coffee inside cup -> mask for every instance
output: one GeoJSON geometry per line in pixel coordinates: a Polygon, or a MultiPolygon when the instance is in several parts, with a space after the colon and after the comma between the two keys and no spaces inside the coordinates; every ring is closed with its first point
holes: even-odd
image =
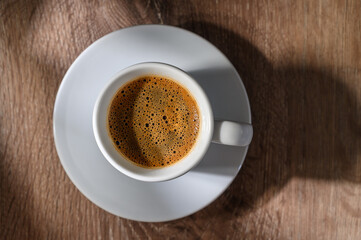
{"type": "Polygon", "coordinates": [[[129,82],[120,88],[113,97],[108,108],[107,117],[107,124],[108,134],[118,152],[130,161],[139,166],[146,168],[160,168],[169,166],[184,158],[191,150],[197,140],[201,122],[197,103],[189,91],[175,81],[167,77],[156,75],[146,75],[129,82]]]}

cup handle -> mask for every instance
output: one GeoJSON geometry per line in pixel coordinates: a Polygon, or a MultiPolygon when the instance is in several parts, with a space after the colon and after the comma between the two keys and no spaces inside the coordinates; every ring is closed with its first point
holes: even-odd
{"type": "Polygon", "coordinates": [[[221,144],[236,146],[248,146],[250,143],[252,139],[253,135],[253,128],[251,124],[245,123],[240,123],[229,121],[221,121],[215,120],[214,125],[214,129],[212,141],[213,142],[221,144]]]}

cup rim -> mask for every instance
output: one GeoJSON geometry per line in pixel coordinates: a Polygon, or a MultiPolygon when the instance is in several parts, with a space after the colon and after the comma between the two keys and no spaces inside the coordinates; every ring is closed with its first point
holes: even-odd
{"type": "MultiPolygon", "coordinates": [[[[169,64],[157,62],[144,62],[135,64],[123,69],[114,75],[106,86],[102,90],[98,96],[93,111],[93,131],[98,146],[104,156],[111,165],[121,172],[129,177],[139,180],[149,182],[156,182],[169,180],[183,175],[197,165],[203,158],[211,142],[213,131],[213,113],[207,96],[201,86],[186,72],[179,68],[169,64]],[[150,168],[144,168],[137,165],[120,154],[109,142],[111,141],[104,123],[105,115],[107,115],[109,105],[111,100],[120,87],[133,80],[145,74],[136,74],[135,72],[146,68],[151,68],[171,71],[183,77],[182,80],[192,85],[192,90],[180,82],[180,84],[188,90],[193,96],[197,102],[201,118],[201,124],[196,143],[192,146],[192,150],[185,156],[176,163],[166,167],[154,169],[150,168]],[[187,163],[184,167],[179,167],[180,163],[191,157],[197,157],[197,159],[189,159],[187,163]],[[128,74],[133,74],[138,77],[126,78],[128,74]],[[201,101],[202,108],[201,110],[199,101],[201,101]],[[113,154],[116,150],[117,155],[113,154]],[[175,169],[170,169],[175,166],[175,169]],[[194,95],[195,91],[197,96],[194,95]]],[[[179,83],[179,79],[170,78],[179,83]]],[[[163,74],[154,74],[158,76],[163,74]]]]}

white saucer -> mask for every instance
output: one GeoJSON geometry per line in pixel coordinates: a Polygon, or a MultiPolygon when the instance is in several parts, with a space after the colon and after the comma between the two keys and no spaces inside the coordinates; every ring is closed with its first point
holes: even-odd
{"type": "Polygon", "coordinates": [[[62,82],[57,95],[54,110],[54,135],[57,151],[64,169],[74,184],[87,198],[100,207],[107,211],[124,218],[140,221],[155,222],[173,220],[189,215],[203,208],[209,204],[225,191],[237,174],[246,156],[247,148],[225,146],[212,143],[202,162],[194,169],[182,176],[171,181],[155,183],[147,183],[132,179],[124,175],[111,166],[103,156],[98,148],[93,135],[92,126],[92,113],[95,101],[99,93],[115,73],[124,68],[139,62],[163,62],[179,67],[193,76],[204,89],[208,96],[216,119],[220,119],[251,123],[251,116],[248,98],[243,84],[235,69],[229,61],[220,51],[207,41],[195,34],[179,28],[161,25],[143,25],[120,30],[107,35],[98,40],[85,50],[75,61],[69,69],[62,82]]]}

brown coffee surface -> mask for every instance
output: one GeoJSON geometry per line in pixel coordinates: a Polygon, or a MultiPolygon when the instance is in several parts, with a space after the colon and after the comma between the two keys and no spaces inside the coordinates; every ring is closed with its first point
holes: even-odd
{"type": "Polygon", "coordinates": [[[119,89],[112,100],[108,110],[108,132],[113,142],[115,148],[126,158],[139,166],[147,168],[159,168],[168,166],[174,164],[190,152],[197,139],[200,126],[199,110],[196,101],[186,89],[174,81],[163,76],[156,76],[144,76],[130,82],[119,89]]]}

